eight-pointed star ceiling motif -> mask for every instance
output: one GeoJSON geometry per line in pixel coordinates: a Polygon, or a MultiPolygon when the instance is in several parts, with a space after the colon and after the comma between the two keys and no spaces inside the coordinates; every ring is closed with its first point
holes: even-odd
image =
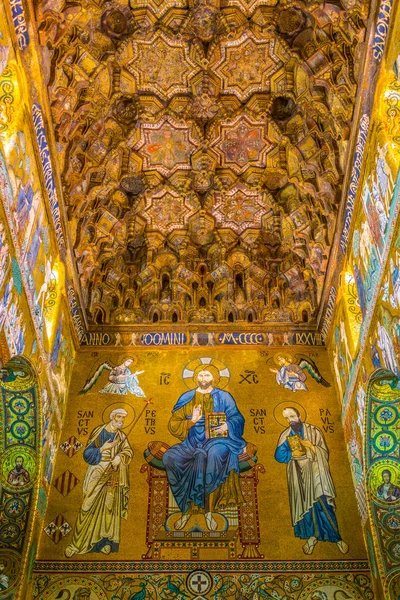
{"type": "Polygon", "coordinates": [[[241,321],[251,312],[254,322],[315,323],[335,229],[356,95],[362,45],[369,8],[369,1],[303,2],[292,0],[181,0],[176,1],[144,0],[127,5],[114,0],[104,5],[94,0],[38,0],[36,16],[43,56],[43,72],[48,89],[65,204],[86,313],[90,324],[148,323],[156,316],[161,321],[171,321],[174,314],[186,322],[225,322],[233,317],[241,321]]]}
{"type": "Polygon", "coordinates": [[[251,166],[263,167],[266,162],[266,152],[272,148],[272,144],[265,138],[265,124],[261,122],[255,123],[251,121],[246,117],[239,115],[233,122],[229,123],[222,122],[219,128],[220,134],[218,140],[213,144],[218,152],[220,156],[222,166],[229,166],[235,171],[239,173],[251,166]]]}
{"type": "Polygon", "coordinates": [[[149,197],[146,205],[145,214],[148,219],[149,223],[152,228],[166,233],[175,229],[184,228],[187,218],[193,211],[190,206],[187,205],[187,201],[178,194],[172,190],[164,189],[154,194],[149,197]]]}
{"type": "Polygon", "coordinates": [[[154,124],[143,124],[141,131],[141,139],[136,146],[137,149],[141,149],[144,170],[155,169],[167,177],[177,169],[190,169],[190,157],[193,153],[196,147],[194,142],[191,136],[189,128],[185,125],[179,125],[168,121],[164,120],[154,124]]]}
{"type": "Polygon", "coordinates": [[[149,40],[140,40],[132,43],[134,54],[128,65],[128,69],[136,78],[139,92],[148,91],[153,92],[164,99],[173,93],[187,92],[189,79],[199,71],[199,67],[192,63],[187,46],[183,43],[167,37],[159,32],[149,40]]]}
{"type": "Polygon", "coordinates": [[[260,192],[250,190],[240,183],[223,194],[216,194],[215,197],[214,215],[218,217],[221,224],[225,227],[229,227],[238,233],[240,233],[249,228],[260,228],[261,224],[261,218],[265,211],[265,203],[260,192]]]}
{"type": "Polygon", "coordinates": [[[216,54],[221,57],[212,67],[220,77],[224,92],[234,94],[242,101],[254,92],[259,91],[270,91],[272,76],[276,74],[283,63],[276,51],[280,49],[284,58],[289,58],[288,53],[271,37],[267,33],[263,39],[259,40],[250,32],[246,31],[239,39],[226,42],[217,47],[216,54]]]}

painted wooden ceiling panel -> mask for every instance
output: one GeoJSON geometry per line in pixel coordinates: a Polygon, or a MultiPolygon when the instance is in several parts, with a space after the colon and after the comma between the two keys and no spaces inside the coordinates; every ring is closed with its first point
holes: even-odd
{"type": "Polygon", "coordinates": [[[324,282],[342,192],[343,170],[357,90],[357,60],[365,33],[368,3],[340,0],[328,4],[316,1],[239,0],[135,1],[125,3],[84,0],[44,0],[37,5],[37,19],[51,108],[70,231],[89,324],[145,323],[153,320],[212,323],[233,320],[275,323],[315,323],[324,282]]]}

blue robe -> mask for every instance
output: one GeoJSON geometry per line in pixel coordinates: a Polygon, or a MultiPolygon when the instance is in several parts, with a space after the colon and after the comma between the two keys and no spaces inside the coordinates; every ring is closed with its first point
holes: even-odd
{"type": "MultiPolygon", "coordinates": [[[[215,387],[211,392],[211,397],[213,401],[213,412],[225,412],[227,419],[229,437],[206,439],[205,422],[204,414],[198,422],[188,429],[187,436],[182,443],[176,444],[166,451],[162,458],[166,471],[168,480],[175,499],[182,513],[186,513],[192,504],[200,508],[205,508],[207,497],[226,481],[231,471],[236,472],[239,476],[239,456],[243,451],[246,444],[242,437],[244,426],[244,419],[239,411],[231,394],[215,387]]],[[[191,401],[195,396],[197,390],[190,390],[179,398],[172,412],[174,413],[191,401]]],[[[191,416],[186,416],[187,421],[191,420],[191,416]]]]}

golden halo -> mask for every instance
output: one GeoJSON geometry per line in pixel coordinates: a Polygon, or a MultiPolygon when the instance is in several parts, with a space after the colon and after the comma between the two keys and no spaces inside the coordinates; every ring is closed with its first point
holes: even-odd
{"type": "Polygon", "coordinates": [[[281,366],[278,362],[278,358],[281,357],[285,358],[289,363],[293,363],[293,358],[291,354],[284,352],[278,352],[273,356],[273,360],[276,365],[280,367],[281,366]]]}
{"type": "Polygon", "coordinates": [[[200,370],[208,370],[213,374],[215,382],[215,386],[223,390],[228,385],[231,375],[229,370],[223,362],[217,359],[209,357],[202,357],[190,361],[184,368],[182,374],[182,378],[185,384],[189,389],[193,389],[197,387],[196,377],[200,370]]]}
{"type": "Polygon", "coordinates": [[[300,418],[303,423],[306,422],[307,414],[305,408],[300,404],[291,400],[287,400],[278,404],[274,409],[273,414],[276,421],[281,425],[285,426],[285,428],[289,426],[288,421],[284,418],[282,413],[285,408],[294,408],[298,410],[300,414],[300,418]]]}
{"type": "Polygon", "coordinates": [[[126,356],[121,359],[121,362],[118,361],[119,364],[123,364],[124,363],[128,360],[131,360],[132,362],[129,368],[130,368],[136,365],[138,361],[138,357],[136,356],[128,355],[130,356],[126,356]]]}
{"type": "Polygon", "coordinates": [[[124,409],[128,413],[126,417],[124,423],[124,427],[121,429],[125,429],[130,426],[133,422],[135,418],[136,414],[135,409],[129,404],[125,402],[117,402],[107,406],[104,410],[102,415],[102,419],[103,423],[108,423],[110,420],[110,413],[114,410],[118,408],[124,409]]]}

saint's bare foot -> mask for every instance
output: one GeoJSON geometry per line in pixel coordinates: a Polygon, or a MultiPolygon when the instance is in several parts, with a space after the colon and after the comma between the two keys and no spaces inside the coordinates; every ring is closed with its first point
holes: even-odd
{"type": "Polygon", "coordinates": [[[338,543],[337,541],[337,545],[339,549],[342,554],[346,554],[348,552],[349,548],[347,544],[342,540],[341,539],[338,543]]]}
{"type": "Polygon", "coordinates": [[[205,514],[206,523],[208,528],[210,531],[214,531],[217,529],[218,525],[216,521],[213,517],[211,512],[209,512],[205,514]]]}
{"type": "Polygon", "coordinates": [[[177,530],[183,529],[190,517],[190,513],[185,513],[187,514],[183,514],[182,517],[175,522],[174,528],[177,530]]]}
{"type": "Polygon", "coordinates": [[[318,541],[314,536],[311,536],[303,546],[303,552],[306,554],[312,554],[313,551],[318,541]]]}

